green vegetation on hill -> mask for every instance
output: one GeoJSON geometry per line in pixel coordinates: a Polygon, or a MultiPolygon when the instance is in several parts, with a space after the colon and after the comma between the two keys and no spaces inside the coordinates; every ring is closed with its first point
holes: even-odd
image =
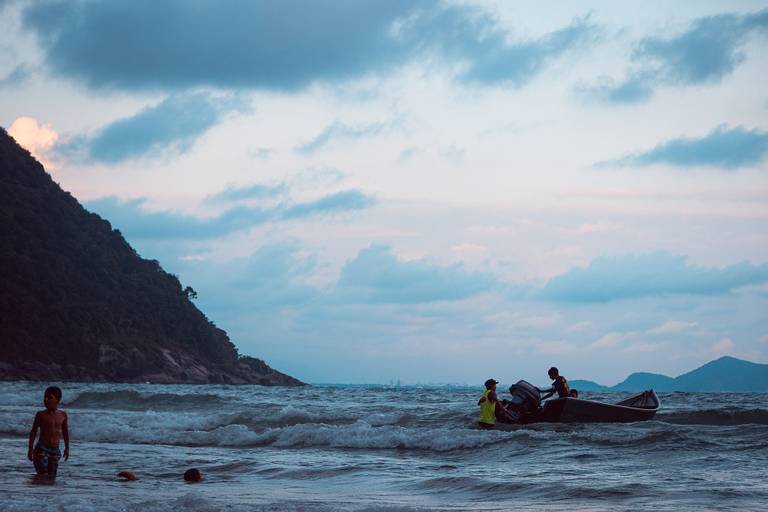
{"type": "Polygon", "coordinates": [[[164,271],[157,261],[143,259],[107,221],[87,211],[69,194],[61,190],[35,159],[0,128],[0,299],[0,375],[1,379],[253,383],[269,385],[300,385],[299,381],[272,369],[261,360],[240,356],[224,331],[218,328],[191,302],[192,290],[183,288],[177,277],[164,271]]]}

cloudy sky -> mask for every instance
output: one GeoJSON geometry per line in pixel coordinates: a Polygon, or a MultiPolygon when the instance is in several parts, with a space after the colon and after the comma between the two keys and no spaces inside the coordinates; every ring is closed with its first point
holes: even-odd
{"type": "Polygon", "coordinates": [[[145,258],[154,258],[198,292],[197,304],[244,352],[308,382],[480,382],[492,375],[506,383],[522,378],[544,383],[548,366],[557,364],[566,376],[614,384],[634,370],[677,375],[724,354],[768,363],[768,1],[543,2],[396,0],[186,1],[129,2],[5,0],[0,7],[0,124],[44,163],[56,181],[89,209],[108,219],[145,258]]]}

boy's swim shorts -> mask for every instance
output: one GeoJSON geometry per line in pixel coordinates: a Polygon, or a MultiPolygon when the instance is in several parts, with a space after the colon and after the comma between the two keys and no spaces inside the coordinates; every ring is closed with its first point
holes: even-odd
{"type": "Polygon", "coordinates": [[[34,448],[33,457],[33,461],[36,472],[40,475],[56,476],[58,467],[59,460],[61,457],[61,452],[58,447],[50,447],[39,442],[34,448]]]}

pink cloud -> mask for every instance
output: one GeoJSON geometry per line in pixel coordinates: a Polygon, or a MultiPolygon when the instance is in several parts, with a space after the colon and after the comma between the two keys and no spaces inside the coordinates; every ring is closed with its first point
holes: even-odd
{"type": "Polygon", "coordinates": [[[673,320],[669,320],[662,324],[647,331],[648,334],[666,334],[677,333],[689,328],[696,326],[698,324],[695,322],[688,322],[673,320]]]}
{"type": "Polygon", "coordinates": [[[38,121],[30,117],[18,117],[11,125],[8,129],[8,133],[23,147],[29,151],[36,159],[42,163],[47,170],[53,170],[56,166],[50,159],[52,150],[59,138],[59,136],[50,124],[39,124],[38,121]]]}
{"type": "Polygon", "coordinates": [[[712,344],[709,351],[717,355],[722,355],[726,353],[730,352],[735,348],[735,343],[729,338],[724,338],[712,344]]]}
{"type": "Polygon", "coordinates": [[[610,333],[603,336],[599,339],[594,342],[589,346],[592,348],[604,348],[615,347],[621,339],[621,335],[617,333],[610,333]]]}
{"type": "Polygon", "coordinates": [[[599,222],[597,223],[587,223],[581,224],[577,230],[580,235],[585,235],[613,230],[617,228],[612,224],[599,222]]]}

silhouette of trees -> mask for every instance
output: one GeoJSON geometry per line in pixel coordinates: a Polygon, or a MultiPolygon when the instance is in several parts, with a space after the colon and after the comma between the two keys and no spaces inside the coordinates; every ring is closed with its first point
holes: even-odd
{"type": "Polygon", "coordinates": [[[191,300],[199,298],[197,292],[190,286],[186,286],[183,291],[187,298],[191,300]]]}

